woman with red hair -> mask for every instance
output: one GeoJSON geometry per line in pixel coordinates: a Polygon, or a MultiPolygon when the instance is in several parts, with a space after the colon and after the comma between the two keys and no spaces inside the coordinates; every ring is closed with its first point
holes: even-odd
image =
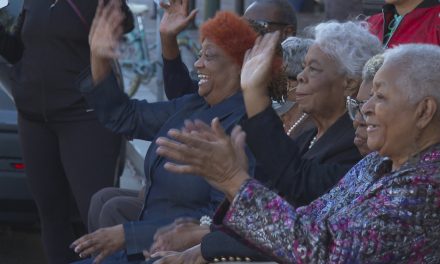
{"type": "Polygon", "coordinates": [[[120,23],[123,17],[118,8],[118,0],[112,0],[106,5],[100,4],[95,17],[89,38],[91,49],[91,69],[84,72],[79,81],[79,88],[89,103],[95,110],[100,120],[108,129],[128,137],[152,141],[145,159],[146,191],[143,208],[138,220],[106,228],[102,228],[90,234],[84,236],[72,243],[72,249],[82,257],[95,256],[94,260],[88,259],[83,263],[137,263],[143,259],[142,250],[151,246],[155,232],[159,227],[169,224],[179,217],[199,218],[205,215],[212,215],[216,207],[223,200],[223,195],[201,178],[189,174],[182,176],[167,172],[162,166],[169,160],[159,157],[156,153],[155,138],[166,136],[168,129],[180,129],[184,124],[185,119],[200,119],[206,122],[218,116],[225,130],[229,131],[243,116],[245,112],[240,86],[240,73],[245,51],[252,47],[257,36],[247,23],[236,15],[228,12],[220,12],[200,28],[201,46],[200,57],[195,63],[200,79],[198,93],[189,95],[167,102],[150,103],[129,98],[113,84],[110,61],[116,57],[116,50],[121,31],[120,23]]]}

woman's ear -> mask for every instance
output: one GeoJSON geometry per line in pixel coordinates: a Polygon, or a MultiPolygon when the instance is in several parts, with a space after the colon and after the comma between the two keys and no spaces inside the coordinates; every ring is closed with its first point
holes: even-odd
{"type": "Polygon", "coordinates": [[[348,96],[354,97],[357,95],[361,82],[361,80],[349,78],[346,78],[345,83],[345,85],[344,98],[348,96]]]}
{"type": "Polygon", "coordinates": [[[426,97],[417,104],[416,110],[415,112],[417,120],[416,121],[416,126],[418,129],[422,129],[429,125],[429,124],[435,116],[437,112],[438,108],[438,107],[437,103],[435,99],[431,97],[426,97]]]}

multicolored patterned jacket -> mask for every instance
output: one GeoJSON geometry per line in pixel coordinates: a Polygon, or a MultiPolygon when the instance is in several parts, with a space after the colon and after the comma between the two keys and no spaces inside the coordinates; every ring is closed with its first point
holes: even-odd
{"type": "MultiPolygon", "coordinates": [[[[366,157],[353,167],[334,189],[309,205],[295,209],[281,198],[254,180],[247,181],[241,188],[223,219],[224,225],[254,245],[270,254],[283,263],[440,263],[440,144],[438,144],[412,158],[396,171],[391,171],[391,161],[374,153],[366,157]]],[[[217,217],[221,217],[219,210],[217,217]]]]}

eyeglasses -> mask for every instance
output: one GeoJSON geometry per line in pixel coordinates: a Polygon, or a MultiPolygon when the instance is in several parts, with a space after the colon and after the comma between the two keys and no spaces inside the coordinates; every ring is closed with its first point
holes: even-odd
{"type": "Polygon", "coordinates": [[[366,101],[360,101],[349,96],[347,96],[346,103],[346,107],[351,120],[355,120],[358,113],[363,120],[364,118],[364,117],[361,111],[361,109],[363,105],[366,101]]]}
{"type": "Polygon", "coordinates": [[[288,25],[288,23],[280,22],[276,22],[261,20],[257,20],[247,19],[247,20],[252,27],[253,27],[255,31],[261,35],[263,35],[269,32],[273,31],[275,30],[270,28],[273,26],[284,26],[288,25]]]}

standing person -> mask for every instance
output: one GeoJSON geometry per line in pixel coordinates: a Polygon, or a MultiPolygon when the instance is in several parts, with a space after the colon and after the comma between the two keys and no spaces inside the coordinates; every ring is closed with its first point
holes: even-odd
{"type": "MultiPolygon", "coordinates": [[[[88,43],[88,28],[93,18],[97,4],[97,0],[56,1],[47,0],[25,1],[15,32],[9,33],[0,28],[0,53],[10,62],[14,64],[16,88],[13,93],[19,114],[18,119],[20,139],[30,188],[38,208],[41,223],[43,243],[48,262],[57,264],[70,262],[76,258],[69,248],[70,242],[76,238],[71,225],[71,195],[72,193],[83,223],[87,223],[87,214],[91,196],[101,188],[113,185],[117,161],[121,146],[121,137],[105,129],[98,121],[94,110],[88,106],[82,95],[76,90],[74,84],[78,74],[90,63],[90,49],[88,43]]],[[[125,30],[133,27],[128,12],[125,30]]]]}
{"type": "Polygon", "coordinates": [[[399,44],[412,43],[424,43],[440,45],[440,4],[438,0],[385,0],[386,4],[384,5],[381,13],[371,16],[367,20],[370,25],[370,31],[380,39],[386,48],[391,48],[399,44]]]}

